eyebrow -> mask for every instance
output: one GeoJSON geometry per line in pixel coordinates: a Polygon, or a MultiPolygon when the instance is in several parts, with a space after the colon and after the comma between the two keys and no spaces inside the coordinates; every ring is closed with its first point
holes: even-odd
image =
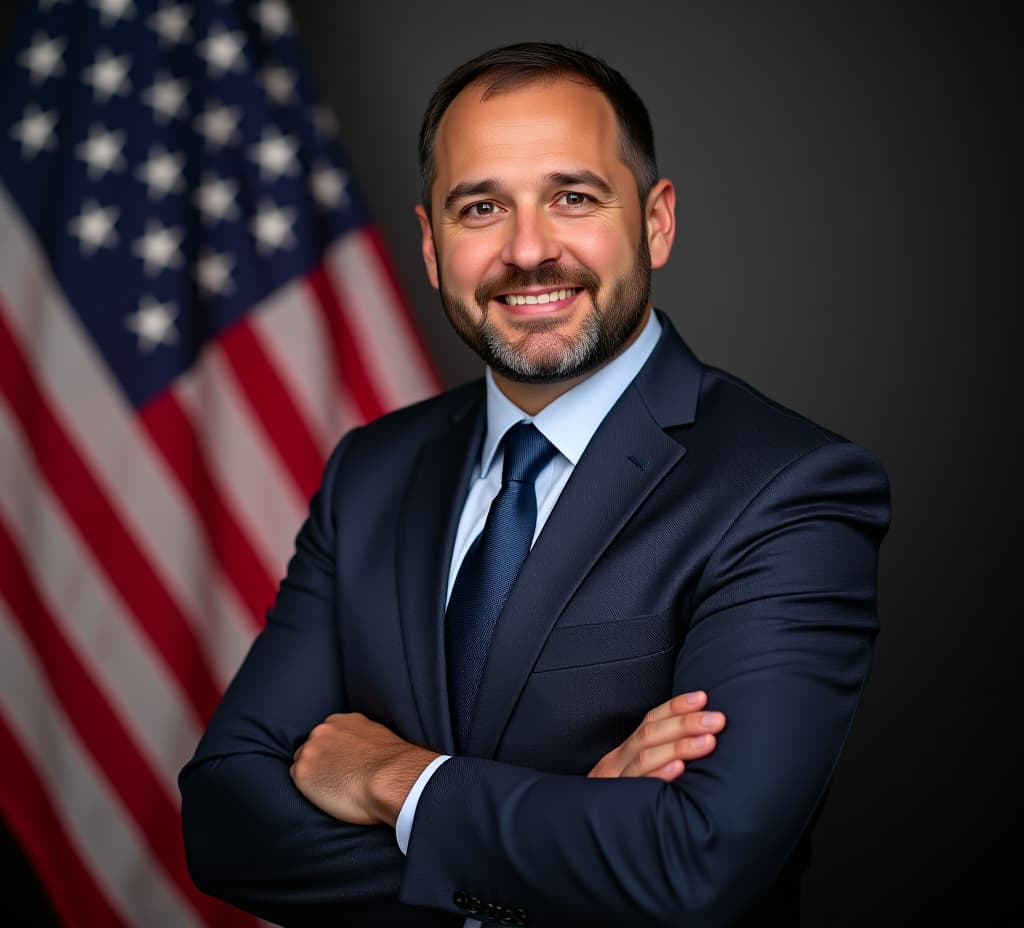
{"type": "MultiPolygon", "coordinates": [[[[553,172],[545,176],[546,183],[553,186],[592,186],[607,196],[612,196],[614,192],[611,186],[604,178],[589,169],[573,172],[553,172]]],[[[468,181],[457,184],[448,192],[443,205],[445,211],[450,210],[456,202],[468,197],[483,195],[499,194],[505,191],[505,186],[497,179],[490,178],[477,181],[468,181]]]]}

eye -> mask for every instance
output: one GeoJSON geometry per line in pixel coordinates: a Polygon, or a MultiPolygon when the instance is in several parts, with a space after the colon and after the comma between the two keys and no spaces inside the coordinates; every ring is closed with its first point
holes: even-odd
{"type": "Polygon", "coordinates": [[[578,191],[566,191],[560,195],[556,202],[571,208],[579,208],[587,206],[592,202],[592,198],[586,194],[578,191]]]}
{"type": "Polygon", "coordinates": [[[489,218],[497,214],[498,208],[494,202],[490,201],[481,201],[470,204],[461,211],[461,216],[472,219],[484,219],[489,218]]]}

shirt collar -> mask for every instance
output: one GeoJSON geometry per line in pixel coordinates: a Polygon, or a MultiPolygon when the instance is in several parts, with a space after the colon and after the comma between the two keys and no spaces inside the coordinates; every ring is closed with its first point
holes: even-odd
{"type": "Polygon", "coordinates": [[[487,428],[480,459],[480,476],[487,476],[504,433],[519,421],[532,421],[538,429],[573,466],[577,464],[589,442],[607,414],[646,362],[659,338],[662,327],[653,310],[644,328],[631,345],[617,357],[549,404],[534,417],[530,417],[503,394],[494,381],[490,367],[485,372],[487,411],[487,428]]]}

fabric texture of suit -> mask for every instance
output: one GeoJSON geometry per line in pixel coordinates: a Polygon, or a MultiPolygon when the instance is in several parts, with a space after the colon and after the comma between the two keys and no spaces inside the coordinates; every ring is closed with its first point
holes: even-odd
{"type": "Polygon", "coordinates": [[[525,912],[530,926],[794,925],[809,836],[853,720],[877,635],[877,554],[890,517],[885,471],[870,453],[771,401],[729,374],[701,365],[662,315],[663,332],[653,354],[597,430],[532,549],[495,629],[465,753],[442,764],[420,797],[407,858],[397,848],[393,830],[341,824],[312,806],[295,790],[288,773],[293,753],[311,728],[332,712],[359,711],[419,745],[454,754],[444,660],[444,599],[454,535],[485,427],[483,384],[477,381],[349,432],[331,457],[273,610],[180,779],[187,854],[193,875],[202,889],[284,925],[462,925],[467,898],[525,912]],[[646,712],[675,693],[702,688],[729,720],[715,751],[671,784],[652,779],[586,779],[592,764],[631,733],[646,712]]]}

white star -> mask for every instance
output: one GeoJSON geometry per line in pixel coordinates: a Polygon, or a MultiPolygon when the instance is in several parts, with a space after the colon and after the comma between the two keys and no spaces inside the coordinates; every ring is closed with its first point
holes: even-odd
{"type": "Polygon", "coordinates": [[[191,9],[184,5],[164,4],[158,11],[150,16],[146,23],[159,35],[159,42],[161,46],[174,45],[187,41],[193,37],[189,24],[192,14],[191,9]]]}
{"type": "Polygon", "coordinates": [[[221,147],[235,140],[238,135],[237,128],[242,115],[241,108],[222,104],[218,101],[212,100],[204,112],[195,120],[195,129],[205,137],[208,144],[217,147],[221,147]]]}
{"type": "Polygon", "coordinates": [[[287,105],[294,96],[296,79],[294,74],[286,67],[279,65],[269,65],[262,70],[261,76],[263,87],[268,99],[280,105],[287,105]]]}
{"type": "Polygon", "coordinates": [[[136,13],[132,0],[92,0],[91,5],[99,11],[104,26],[108,26],[120,19],[132,19],[136,13]]]}
{"type": "Polygon", "coordinates": [[[131,66],[131,56],[115,56],[107,50],[102,50],[97,53],[96,61],[83,72],[83,81],[93,86],[96,99],[100,102],[105,102],[115,94],[126,95],[131,86],[128,76],[131,66]]]}
{"type": "Polygon", "coordinates": [[[315,167],[310,179],[310,183],[315,199],[324,209],[331,209],[348,205],[349,199],[346,189],[349,178],[325,162],[320,162],[315,167]]]}
{"type": "Polygon", "coordinates": [[[151,199],[160,199],[172,192],[181,192],[186,184],[181,172],[185,164],[185,157],[182,153],[169,154],[163,146],[155,146],[150,149],[149,158],[138,167],[135,177],[148,185],[148,192],[151,199]]]}
{"type": "Polygon", "coordinates": [[[219,254],[207,249],[197,262],[195,274],[200,287],[209,296],[222,296],[234,292],[234,283],[231,277],[231,271],[235,261],[229,254],[219,254]]]}
{"type": "Polygon", "coordinates": [[[154,83],[141,94],[144,103],[153,108],[156,121],[161,124],[166,123],[170,119],[181,115],[188,110],[186,99],[191,85],[183,79],[174,79],[167,71],[160,71],[155,76],[154,83]]]}
{"type": "Polygon", "coordinates": [[[265,255],[277,249],[294,247],[297,240],[291,228],[296,219],[296,210],[290,207],[282,209],[267,201],[263,201],[257,214],[251,221],[250,228],[257,241],[258,250],[265,255]]]}
{"type": "Polygon", "coordinates": [[[290,32],[292,27],[290,12],[284,3],[279,0],[260,0],[254,7],[252,13],[264,32],[273,37],[280,37],[290,32]]]}
{"type": "Polygon", "coordinates": [[[43,112],[34,104],[28,104],[22,121],[13,125],[9,134],[15,139],[21,142],[23,158],[34,158],[42,149],[53,150],[56,146],[54,132],[58,119],[56,110],[43,112]]]}
{"type": "Polygon", "coordinates": [[[77,156],[87,163],[89,176],[94,180],[101,178],[108,172],[122,170],[125,165],[125,160],[121,153],[125,140],[125,133],[117,131],[108,131],[101,126],[93,125],[90,129],[90,135],[88,139],[77,146],[75,150],[77,156]]]}
{"type": "Polygon", "coordinates": [[[194,194],[194,200],[201,211],[205,220],[212,222],[236,218],[238,214],[236,203],[238,186],[235,181],[228,179],[220,179],[212,174],[204,174],[202,184],[196,190],[194,194]]]}
{"type": "Polygon", "coordinates": [[[207,62],[210,72],[215,76],[220,76],[229,71],[242,71],[244,64],[242,54],[244,39],[242,32],[228,32],[223,26],[215,25],[208,37],[199,43],[199,53],[207,62]]]}
{"type": "Polygon", "coordinates": [[[81,214],[69,222],[69,231],[80,239],[80,246],[83,254],[91,255],[100,247],[114,247],[118,240],[115,227],[120,211],[115,207],[100,207],[94,199],[84,202],[81,214]]]}
{"type": "Polygon", "coordinates": [[[178,248],[184,238],[181,229],[165,227],[158,221],[147,221],[145,235],[133,242],[133,253],[144,260],[145,274],[153,276],[170,267],[179,268],[183,265],[183,258],[178,248]]]}
{"type": "Polygon", "coordinates": [[[63,53],[67,43],[65,39],[57,38],[51,39],[43,33],[36,32],[33,37],[32,44],[22,52],[18,59],[19,63],[26,67],[30,71],[32,84],[37,85],[52,76],[59,76],[65,73],[65,67],[62,59],[63,53]]]}
{"type": "Polygon", "coordinates": [[[159,345],[172,345],[178,342],[178,333],[173,323],[178,313],[173,304],[167,303],[161,304],[149,296],[144,296],[140,302],[139,309],[125,318],[125,327],[138,336],[138,349],[147,354],[159,345]]]}
{"type": "Polygon", "coordinates": [[[284,136],[274,127],[265,129],[260,142],[249,149],[250,157],[259,165],[262,176],[268,180],[274,180],[284,174],[291,175],[297,174],[299,168],[296,158],[299,147],[297,142],[293,137],[284,136]]]}

